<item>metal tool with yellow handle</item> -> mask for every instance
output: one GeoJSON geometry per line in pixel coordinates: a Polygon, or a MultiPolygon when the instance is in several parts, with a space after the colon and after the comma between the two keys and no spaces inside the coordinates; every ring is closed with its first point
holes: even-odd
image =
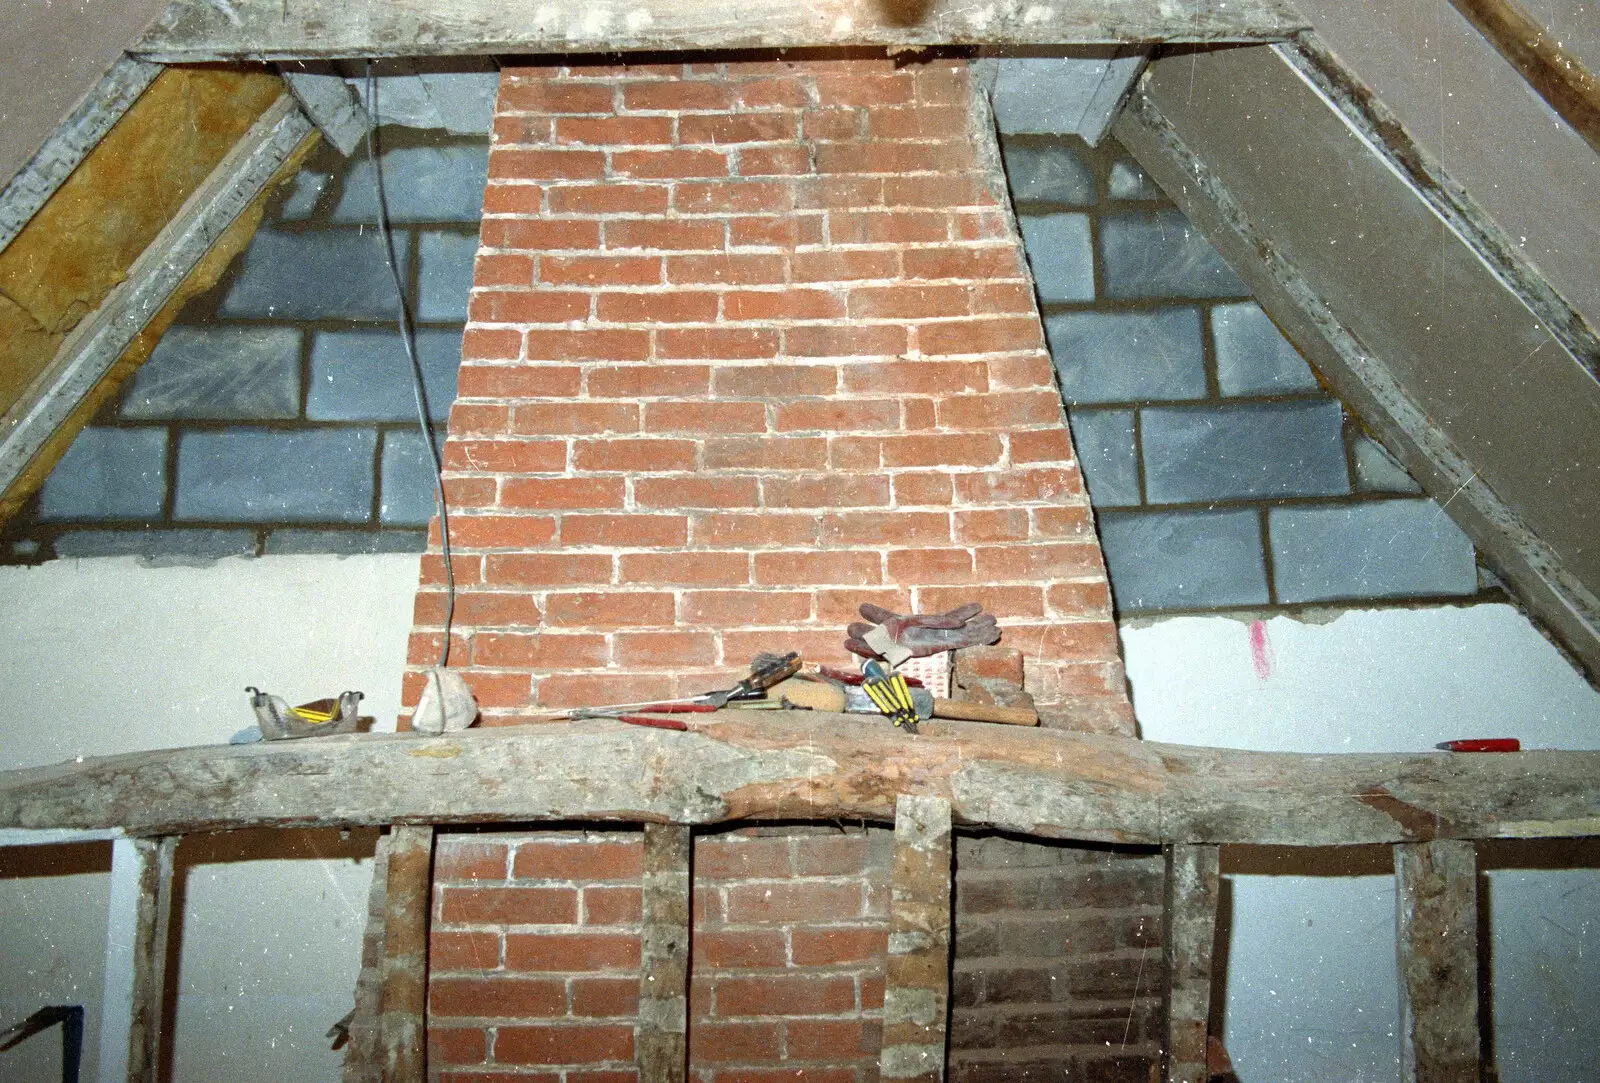
{"type": "Polygon", "coordinates": [[[862,684],[863,689],[884,716],[888,717],[895,726],[910,734],[918,733],[918,714],[910,689],[903,674],[887,672],[876,660],[869,660],[862,666],[865,677],[862,684]]]}

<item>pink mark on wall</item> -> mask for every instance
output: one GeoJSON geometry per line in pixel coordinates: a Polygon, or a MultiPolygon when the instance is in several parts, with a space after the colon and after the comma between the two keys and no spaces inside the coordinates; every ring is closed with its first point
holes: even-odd
{"type": "Polygon", "coordinates": [[[1272,676],[1275,665],[1275,654],[1269,639],[1264,621],[1257,620],[1252,622],[1249,628],[1249,638],[1252,661],[1255,673],[1259,680],[1264,682],[1272,676]]]}

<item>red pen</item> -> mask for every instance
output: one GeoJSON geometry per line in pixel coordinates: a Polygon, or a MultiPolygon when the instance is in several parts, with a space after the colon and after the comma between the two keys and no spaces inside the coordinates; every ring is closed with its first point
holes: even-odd
{"type": "Polygon", "coordinates": [[[1442,750],[1458,752],[1513,752],[1520,751],[1520,740],[1515,738],[1493,738],[1489,739],[1462,739],[1443,742],[1435,746],[1442,750]]]}
{"type": "Polygon", "coordinates": [[[619,721],[634,725],[680,731],[687,731],[688,727],[685,723],[675,718],[659,718],[642,715],[627,714],[618,716],[619,721]]]}

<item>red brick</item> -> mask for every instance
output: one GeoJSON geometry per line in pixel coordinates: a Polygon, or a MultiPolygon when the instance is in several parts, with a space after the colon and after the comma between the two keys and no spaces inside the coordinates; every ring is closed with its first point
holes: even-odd
{"type": "MultiPolygon", "coordinates": [[[[612,558],[608,555],[559,553],[526,553],[495,555],[488,557],[486,578],[497,586],[591,583],[609,584],[613,578],[612,558]]],[[[567,482],[592,479],[508,479],[508,483],[539,481],[567,482]]]]}
{"type": "Polygon", "coordinates": [[[583,897],[584,923],[590,926],[625,925],[638,924],[642,915],[642,891],[636,887],[589,887],[584,888],[583,897]]]}
{"type": "Polygon", "coordinates": [[[843,472],[857,472],[876,471],[882,466],[881,451],[881,438],[877,436],[846,435],[829,437],[829,465],[833,470],[843,472]]]}
{"type": "Polygon", "coordinates": [[[772,254],[742,253],[672,255],[667,258],[667,280],[674,285],[711,283],[739,285],[777,284],[785,281],[786,256],[772,254]]]}
{"type": "Polygon", "coordinates": [[[495,1042],[496,1062],[508,1064],[582,1064],[611,1060],[628,1060],[634,1057],[632,1025],[567,1025],[540,1027],[500,1027],[495,1042]]]}
{"type": "Polygon", "coordinates": [[[961,510],[955,514],[955,538],[964,543],[1025,541],[1029,538],[1030,528],[1028,510],[1024,508],[961,510]]]}
{"type": "Polygon", "coordinates": [[[889,479],[885,476],[854,476],[834,475],[766,479],[763,484],[766,506],[773,508],[817,508],[887,506],[890,498],[889,479]]]}
{"type": "MultiPolygon", "coordinates": [[[[454,554],[452,561],[455,582],[458,587],[468,587],[482,582],[482,555],[454,554]]],[[[442,555],[438,553],[424,553],[421,559],[420,583],[425,586],[444,586],[447,580],[442,555]]]]}
{"type": "Polygon", "coordinates": [[[826,143],[818,145],[815,157],[817,172],[825,174],[899,174],[921,172],[953,173],[973,166],[973,152],[969,146],[953,143],[873,141],[847,143],[826,143]]]}
{"type": "Polygon", "coordinates": [[[757,108],[779,106],[804,106],[809,100],[803,83],[791,75],[775,78],[754,79],[737,85],[740,103],[746,108],[757,108]]]}
{"type": "Polygon", "coordinates": [[[720,397],[732,396],[777,399],[798,396],[832,395],[837,391],[840,370],[834,365],[816,364],[812,365],[769,365],[742,367],[718,367],[713,374],[713,393],[720,397]]]}
{"type": "Polygon", "coordinates": [[[514,364],[510,365],[462,364],[458,371],[458,395],[463,398],[519,399],[576,396],[581,389],[582,371],[576,366],[514,364]]]}
{"type": "Polygon", "coordinates": [[[968,120],[968,111],[966,107],[947,105],[918,105],[873,109],[867,112],[869,132],[873,137],[883,139],[948,139],[959,133],[964,133],[968,120]]]}
{"type": "Polygon", "coordinates": [[[550,360],[645,361],[650,355],[649,333],[641,330],[603,329],[581,329],[577,330],[529,330],[526,335],[526,356],[532,360],[550,360]]]}
{"type": "MultiPolygon", "coordinates": [[[[615,657],[618,665],[625,666],[659,667],[680,666],[707,666],[716,662],[716,640],[710,632],[671,631],[658,632],[618,633],[615,638],[615,657]]],[[[696,554],[663,555],[658,559],[675,559],[679,557],[692,557],[696,554]]]]}
{"type": "Polygon", "coordinates": [[[851,140],[859,138],[864,134],[862,121],[864,114],[860,109],[844,107],[807,109],[803,115],[804,130],[808,141],[841,140],[851,140]]]}
{"type": "Polygon", "coordinates": [[[519,843],[513,859],[512,874],[513,878],[588,881],[638,878],[642,871],[642,844],[638,842],[585,839],[575,841],[535,839],[519,843]]]}
{"type": "Polygon", "coordinates": [[[687,440],[659,439],[619,439],[579,441],[574,445],[573,460],[575,469],[582,471],[640,473],[693,470],[697,443],[687,440]]]}
{"type": "Polygon", "coordinates": [[[529,703],[531,683],[527,673],[501,673],[474,667],[461,670],[463,676],[479,706],[486,709],[497,707],[517,707],[529,703]]]}
{"type": "Polygon", "coordinates": [[[764,512],[760,513],[705,513],[692,518],[692,537],[694,545],[709,548],[733,546],[750,549],[775,546],[808,546],[816,543],[818,530],[816,515],[809,514],[787,515],[764,512]]]}
{"type": "Polygon", "coordinates": [[[430,932],[429,965],[434,974],[456,970],[481,970],[494,969],[499,966],[501,944],[499,932],[474,932],[444,931],[435,929],[430,932]]]}
{"type": "Polygon", "coordinates": [[[913,101],[915,87],[910,72],[888,74],[823,74],[816,77],[819,100],[823,105],[867,106],[883,106],[904,104],[913,101]]]}
{"type": "Polygon", "coordinates": [[[841,368],[845,386],[848,391],[905,394],[938,394],[988,390],[989,384],[985,365],[981,362],[919,360],[847,364],[841,368]]]}
{"type": "Polygon", "coordinates": [[[511,933],[506,936],[506,968],[515,971],[539,971],[582,972],[636,969],[639,964],[639,939],[629,935],[568,934],[524,934],[511,933]]]}
{"type": "Polygon", "coordinates": [[[949,544],[952,535],[948,513],[895,510],[891,512],[866,511],[830,513],[824,517],[822,525],[823,543],[829,545],[864,545],[885,547],[918,546],[949,544]]]}
{"type": "Polygon", "coordinates": [[[602,152],[540,149],[497,149],[491,151],[489,166],[489,179],[525,180],[531,178],[572,179],[598,179],[604,175],[605,157],[602,152]]]}
{"type": "Polygon", "coordinates": [[[817,630],[776,629],[753,631],[728,629],[722,632],[723,654],[726,659],[751,659],[762,653],[781,654],[790,650],[796,651],[809,661],[840,665],[852,663],[852,658],[843,647],[843,637],[837,629],[817,630]]]}
{"type": "Polygon", "coordinates": [[[532,251],[571,249],[599,249],[600,223],[590,220],[583,220],[508,218],[485,218],[482,224],[482,241],[485,246],[498,249],[532,251]]]}
{"type": "Polygon", "coordinates": [[[570,888],[519,887],[446,887],[436,889],[440,900],[440,921],[446,924],[574,924],[577,920],[577,890],[570,888]]]}
{"type": "Polygon", "coordinates": [[[1046,590],[1046,603],[1052,613],[1066,615],[1105,615],[1110,613],[1111,603],[1109,588],[1104,581],[1086,581],[1082,582],[1060,582],[1050,584],[1046,590]]]}
{"type": "Polygon", "coordinates": [[[775,624],[806,620],[811,613],[811,594],[804,592],[731,590],[727,591],[689,591],[684,594],[683,619],[687,623],[717,627],[756,624],[775,624]]]}
{"type": "Polygon", "coordinates": [[[748,558],[743,552],[682,552],[678,553],[635,553],[621,555],[619,579],[624,583],[643,585],[737,586],[749,583],[748,558]]]}
{"type": "MultiPolygon", "coordinates": [[[[967,241],[1004,240],[1010,237],[1010,227],[1006,214],[996,209],[951,212],[951,229],[953,239],[967,241]]],[[[1017,286],[1025,286],[1019,293],[1008,293],[1000,300],[997,294],[992,295],[988,287],[979,287],[975,294],[974,311],[1032,313],[1036,311],[1032,288],[1021,283],[1003,283],[995,285],[994,290],[1009,290],[1017,286]]]]}
{"type": "MultiPolygon", "coordinates": [[[[537,624],[540,618],[540,611],[534,599],[524,594],[473,591],[457,594],[454,617],[457,624],[464,627],[512,626],[537,624]]],[[[433,592],[418,592],[416,606],[418,623],[426,623],[425,618],[433,618],[432,623],[442,622],[444,604],[443,595],[433,592]]]]}
{"type": "Polygon", "coordinates": [[[799,357],[867,356],[880,355],[896,356],[904,353],[906,348],[906,332],[904,327],[897,325],[826,324],[822,325],[804,325],[788,328],[785,333],[785,350],[790,356],[799,357]]]}
{"type": "Polygon", "coordinates": [[[626,219],[613,219],[605,221],[605,243],[609,249],[627,249],[632,248],[674,250],[679,251],[699,249],[718,250],[724,247],[725,228],[722,222],[704,220],[626,219]]]}
{"type": "Polygon", "coordinates": [[[642,508],[685,509],[731,507],[754,507],[759,505],[760,497],[758,484],[753,477],[650,477],[636,479],[634,485],[636,505],[642,508]]]}
{"type": "MultiPolygon", "coordinates": [[[[556,531],[555,519],[543,516],[454,515],[450,517],[451,544],[465,549],[486,548],[535,548],[553,541],[556,531]]],[[[430,544],[437,543],[437,523],[430,530],[430,544]]]]}
{"type": "Polygon", "coordinates": [[[787,975],[778,976],[724,977],[716,982],[716,1015],[721,1016],[800,1015],[824,1015],[853,1010],[856,1005],[855,983],[849,976],[787,975]]]}
{"type": "Polygon", "coordinates": [[[1089,509],[1085,504],[1032,508],[1032,520],[1033,536],[1037,538],[1078,538],[1093,537],[1089,509]]]}
{"type": "Polygon", "coordinates": [[[710,367],[701,365],[677,365],[646,364],[633,366],[595,368],[588,375],[588,393],[598,398],[626,398],[631,399],[673,395],[689,396],[707,394],[710,381],[710,367]]]}
{"type": "Polygon", "coordinates": [[[826,468],[827,462],[827,441],[820,437],[771,436],[708,438],[703,449],[704,468],[708,470],[801,470],[826,468]]]}
{"type": "Polygon", "coordinates": [[[585,435],[608,432],[630,433],[637,432],[639,425],[639,406],[634,403],[574,402],[545,404],[539,403],[518,405],[513,413],[512,426],[515,433],[527,435],[585,435]]]}
{"type": "MultiPolygon", "coordinates": [[[[533,278],[533,258],[527,255],[486,253],[480,251],[475,260],[474,282],[477,287],[498,286],[531,286],[533,278]]],[[[540,189],[529,186],[516,186],[518,190],[527,189],[542,194],[540,189]]]]}
{"type": "MultiPolygon", "coordinates": [[[[495,183],[487,186],[485,190],[483,211],[485,215],[506,214],[537,215],[543,209],[543,188],[536,184],[495,183]]],[[[481,284],[488,284],[480,277],[477,281],[481,284]]]]}
{"type": "Polygon", "coordinates": [[[720,294],[710,291],[693,291],[673,289],[665,292],[603,292],[597,295],[596,304],[597,319],[606,322],[708,322],[716,320],[720,294]]]}
{"type": "MultiPolygon", "coordinates": [[[[479,633],[474,638],[474,659],[477,664],[507,668],[558,669],[601,667],[607,664],[610,655],[603,635],[569,634],[540,632],[527,634],[509,633],[479,633]]],[[[519,555],[510,559],[523,560],[532,558],[519,555]]],[[[571,580],[552,580],[548,582],[566,582],[571,580]]]]}
{"type": "Polygon", "coordinates": [[[965,175],[921,176],[896,176],[887,178],[883,183],[883,203],[887,206],[902,206],[946,208],[960,206],[992,206],[998,203],[997,193],[982,176],[972,174],[965,175]]]}
{"type": "Polygon", "coordinates": [[[826,282],[898,278],[900,271],[900,253],[896,251],[849,249],[831,249],[812,252],[796,252],[793,257],[793,274],[795,282],[826,282]]]}
{"type": "Polygon", "coordinates": [[[998,436],[974,433],[940,433],[921,435],[913,434],[884,437],[882,443],[883,464],[888,467],[934,467],[989,466],[999,463],[1004,448],[998,436]]]}
{"type": "Polygon", "coordinates": [[[888,928],[883,926],[865,928],[821,926],[796,928],[792,934],[793,961],[796,966],[829,966],[850,963],[869,962],[885,958],[887,952],[888,928]]]}
{"type": "Polygon", "coordinates": [[[1017,502],[1077,502],[1086,500],[1082,478],[1075,467],[1063,466],[1004,471],[961,474],[956,476],[957,493],[962,500],[974,504],[1017,502]]]}
{"type": "Polygon", "coordinates": [[[741,176],[750,177],[777,176],[801,176],[809,173],[811,169],[811,152],[809,146],[802,144],[779,144],[760,146],[747,146],[738,152],[738,171],[741,176]]]}
{"type": "Polygon", "coordinates": [[[996,581],[1072,579],[1093,575],[1102,569],[1099,547],[1089,540],[1079,543],[1038,543],[1010,546],[982,546],[975,549],[976,569],[981,580],[996,581]]]}
{"type": "Polygon", "coordinates": [[[672,593],[637,591],[630,592],[618,591],[613,592],[587,592],[551,593],[546,599],[546,619],[552,624],[575,627],[618,627],[672,624],[674,604],[672,593]]]}
{"type": "Polygon", "coordinates": [[[661,283],[662,263],[660,256],[585,256],[565,257],[547,256],[540,259],[539,276],[541,281],[556,284],[595,286],[652,285],[661,283]]]}
{"type": "Polygon", "coordinates": [[[467,508],[487,508],[497,505],[497,484],[494,478],[460,477],[445,477],[443,481],[444,495],[448,507],[452,509],[467,508]]]}
{"type": "Polygon", "coordinates": [[[484,1018],[533,1018],[563,1016],[566,1012],[566,984],[559,980],[536,980],[497,978],[434,978],[429,982],[429,1010],[433,1015],[484,1018]]]}
{"type": "Polygon", "coordinates": [[[689,1028],[690,1059],[695,1065],[724,1062],[777,1061],[781,1053],[778,1024],[774,1022],[750,1022],[728,1023],[702,1021],[697,1018],[689,1028]]]}
{"type": "Polygon", "coordinates": [[[506,880],[509,866],[509,848],[504,842],[467,842],[453,840],[438,846],[434,862],[434,881],[466,879],[477,880],[506,880]]]}
{"type": "Polygon", "coordinates": [[[1008,624],[1005,631],[1006,644],[1022,651],[1026,657],[1036,660],[1060,660],[1071,661],[1116,659],[1120,647],[1115,623],[1107,618],[1038,625],[1008,624]]]}
{"type": "Polygon", "coordinates": [[[777,213],[789,210],[792,205],[792,194],[787,184],[775,181],[731,179],[726,181],[683,181],[676,184],[673,199],[673,208],[681,213],[720,214],[777,213]]]}
{"type": "Polygon", "coordinates": [[[677,330],[661,330],[656,332],[656,344],[657,356],[662,358],[753,359],[776,357],[779,345],[778,334],[775,330],[751,328],[717,327],[677,330]]]}
{"type": "Polygon", "coordinates": [[[792,876],[791,843],[787,837],[744,837],[732,835],[701,840],[693,857],[696,878],[713,881],[722,880],[787,878],[792,876]]]}
{"type": "Polygon", "coordinates": [[[588,85],[542,81],[523,83],[502,79],[497,111],[521,111],[543,113],[611,113],[613,106],[613,90],[608,86],[588,85]]]}
{"type": "Polygon", "coordinates": [[[973,581],[973,555],[965,549],[945,549],[911,549],[890,551],[887,555],[889,577],[891,581],[906,584],[920,584],[969,583],[973,581]]]}
{"type": "Polygon", "coordinates": [[[987,317],[971,320],[944,322],[921,325],[918,332],[918,343],[924,353],[931,355],[976,354],[1034,349],[1043,347],[1042,324],[1032,317],[987,317]]]}
{"type": "MultiPolygon", "coordinates": [[[[640,979],[633,977],[619,978],[583,977],[571,979],[571,1014],[576,1017],[636,1017],[638,1012],[640,979]]],[[[569,1073],[568,1078],[572,1079],[575,1074],[569,1073]]],[[[519,1076],[515,1083],[522,1083],[519,1076]]]]}
{"type": "Polygon", "coordinates": [[[472,294],[469,306],[469,319],[480,322],[531,323],[555,323],[586,318],[590,312],[591,295],[585,292],[514,290],[480,290],[472,294]]]}
{"type": "MultiPolygon", "coordinates": [[[[901,613],[912,612],[911,595],[908,590],[890,588],[871,590],[856,589],[842,590],[817,590],[816,595],[816,621],[841,628],[846,624],[862,619],[857,607],[866,602],[901,613]]],[[[813,855],[816,847],[828,852],[831,844],[820,836],[802,843],[797,860],[797,866],[804,875],[833,875],[818,872],[818,862],[813,855]]],[[[847,843],[854,847],[856,840],[852,838],[837,840],[840,845],[847,843]]]]}
{"type": "MultiPolygon", "coordinates": [[[[408,665],[431,665],[436,663],[440,655],[443,642],[442,633],[413,631],[409,637],[406,661],[408,665]]],[[[464,664],[471,650],[470,642],[462,636],[451,635],[451,656],[459,664],[464,664]]]]}
{"type": "Polygon", "coordinates": [[[785,214],[780,216],[728,217],[730,245],[734,247],[749,246],[775,247],[792,249],[800,245],[821,244],[823,239],[822,214],[785,214]]]}
{"type": "MultiPolygon", "coordinates": [[[[910,249],[903,254],[906,277],[934,279],[955,278],[982,280],[1020,276],[1017,248],[1009,244],[981,246],[949,245],[936,248],[910,249]]],[[[1028,321],[1036,330],[1039,325],[1036,321],[1028,321]]]]}
{"type": "Polygon", "coordinates": [[[627,111],[727,110],[733,107],[735,99],[734,88],[725,82],[673,80],[665,82],[624,84],[623,89],[623,106],[627,111]]]}
{"type": "Polygon", "coordinates": [[[481,1028],[454,1028],[439,1026],[429,1026],[427,1032],[429,1062],[438,1065],[473,1065],[487,1061],[487,1033],[481,1028]]]}
{"type": "MultiPolygon", "coordinates": [[[[860,1056],[871,1056],[877,1053],[881,1044],[881,1027],[870,1021],[856,1020],[791,1020],[786,1023],[787,1052],[790,1059],[842,1060],[860,1056]]],[[[841,1069],[826,1069],[822,1071],[837,1072],[841,1069]]]]}
{"type": "Polygon", "coordinates": [[[508,508],[557,509],[591,509],[622,508],[626,494],[626,481],[622,478],[514,478],[506,478],[502,485],[501,504],[508,508]]]}
{"type": "Polygon", "coordinates": [[[558,674],[542,677],[537,684],[537,701],[541,707],[562,708],[599,705],[608,703],[653,701],[674,698],[675,686],[671,678],[663,675],[632,675],[599,671],[594,673],[558,674]]]}
{"type": "MultiPolygon", "coordinates": [[[[969,309],[968,292],[965,286],[907,285],[903,286],[858,288],[850,290],[849,308],[852,318],[918,319],[923,318],[966,316],[969,309]]],[[[928,328],[921,328],[918,335],[927,333],[928,328]]]]}
{"type": "Polygon", "coordinates": [[[450,434],[476,434],[499,435],[507,432],[510,424],[510,409],[505,405],[455,402],[451,407],[449,423],[450,434]]]}
{"type": "Polygon", "coordinates": [[[520,332],[512,330],[482,329],[473,328],[466,331],[463,338],[462,353],[463,361],[474,360],[516,360],[520,357],[523,337],[520,332]]]}
{"type": "Polygon", "coordinates": [[[671,143],[673,139],[673,117],[634,117],[613,115],[593,118],[559,117],[555,119],[555,141],[560,144],[599,145],[630,145],[671,143]]]}
{"type": "Polygon", "coordinates": [[[907,398],[901,400],[902,412],[901,428],[906,431],[917,431],[933,429],[937,423],[933,400],[907,398]]]}
{"type": "Polygon", "coordinates": [[[857,431],[884,431],[898,429],[901,415],[900,404],[894,400],[833,399],[824,401],[798,402],[778,405],[776,416],[776,431],[812,431],[834,433],[857,431]]]}
{"type": "Polygon", "coordinates": [[[1012,433],[1010,437],[1011,459],[1014,463],[1054,462],[1075,462],[1072,446],[1066,425],[1057,428],[1045,430],[1012,433]]]}
{"type": "MultiPolygon", "coordinates": [[[[691,942],[693,951],[692,965],[697,971],[700,967],[731,968],[781,968],[786,966],[786,947],[783,932],[775,930],[767,931],[696,930],[691,942]]],[[[697,875],[702,875],[697,867],[697,875]]]]}
{"type": "Polygon", "coordinates": [[[612,175],[623,178],[652,179],[667,179],[728,176],[730,171],[726,153],[705,149],[676,149],[659,151],[617,151],[612,154],[612,175]]]}
{"type": "Polygon", "coordinates": [[[564,185],[547,189],[546,198],[550,212],[560,214],[664,214],[669,204],[669,189],[662,185],[628,184],[612,181],[596,185],[564,185]]]}
{"type": "MultiPolygon", "coordinates": [[[[1037,618],[1044,616],[1043,591],[1039,586],[1010,586],[977,585],[949,588],[924,587],[918,589],[918,607],[921,612],[944,612],[973,600],[982,604],[985,610],[1002,620],[1037,618]]],[[[1009,642],[1009,624],[1006,633],[1009,642]]]]}
{"type": "Polygon", "coordinates": [[[792,141],[799,137],[798,114],[790,112],[759,112],[738,114],[688,115],[679,118],[679,142],[685,145],[696,144],[731,144],[792,141]]]}
{"type": "Polygon", "coordinates": [[[841,317],[845,314],[845,302],[835,291],[820,289],[786,289],[777,290],[749,291],[731,291],[724,297],[724,313],[728,320],[778,320],[829,319],[841,317]]]}
{"type": "Polygon", "coordinates": [[[591,545],[626,548],[630,547],[681,546],[687,543],[687,518],[683,516],[657,515],[564,515],[561,522],[561,539],[564,546],[591,545]]]}
{"type": "Polygon", "coordinates": [[[876,552],[759,552],[754,555],[754,582],[764,585],[814,584],[819,585],[870,585],[882,582],[880,555],[876,552]]]}

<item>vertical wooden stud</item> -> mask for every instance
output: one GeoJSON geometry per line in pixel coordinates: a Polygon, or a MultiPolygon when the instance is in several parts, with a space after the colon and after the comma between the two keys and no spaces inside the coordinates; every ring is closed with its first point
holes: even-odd
{"type": "Polygon", "coordinates": [[[950,804],[942,798],[900,795],[896,803],[895,838],[891,885],[890,924],[880,1075],[883,1079],[938,1083],[944,1080],[951,941],[952,821],[950,804]]]}
{"type": "Polygon", "coordinates": [[[176,836],[153,839],[114,839],[100,1041],[99,1080],[103,1083],[155,1083],[160,1067],[163,1010],[176,836]]]}
{"type": "Polygon", "coordinates": [[[1219,847],[1212,845],[1172,844],[1166,847],[1165,921],[1163,951],[1168,978],[1165,1008],[1166,1030],[1163,1052],[1164,1079],[1169,1083],[1205,1083],[1207,1079],[1207,1024],[1210,1012],[1213,958],[1220,887],[1219,847]]]}
{"type": "Polygon", "coordinates": [[[390,833],[385,902],[385,947],[381,970],[380,1033],[383,1083],[426,1083],[426,1045],[427,959],[434,836],[432,826],[395,826],[390,833]]]}
{"type": "Polygon", "coordinates": [[[1478,1021],[1478,957],[1475,843],[1468,841],[1440,840],[1395,845],[1395,853],[1403,1083],[1477,1083],[1480,1078],[1480,1037],[1478,1021]]]}
{"type": "Polygon", "coordinates": [[[689,826],[674,824],[646,824],[644,828],[643,907],[638,1037],[636,1044],[636,1059],[642,1083],[684,1083],[687,1073],[687,1004],[690,937],[691,832],[689,826]]]}

